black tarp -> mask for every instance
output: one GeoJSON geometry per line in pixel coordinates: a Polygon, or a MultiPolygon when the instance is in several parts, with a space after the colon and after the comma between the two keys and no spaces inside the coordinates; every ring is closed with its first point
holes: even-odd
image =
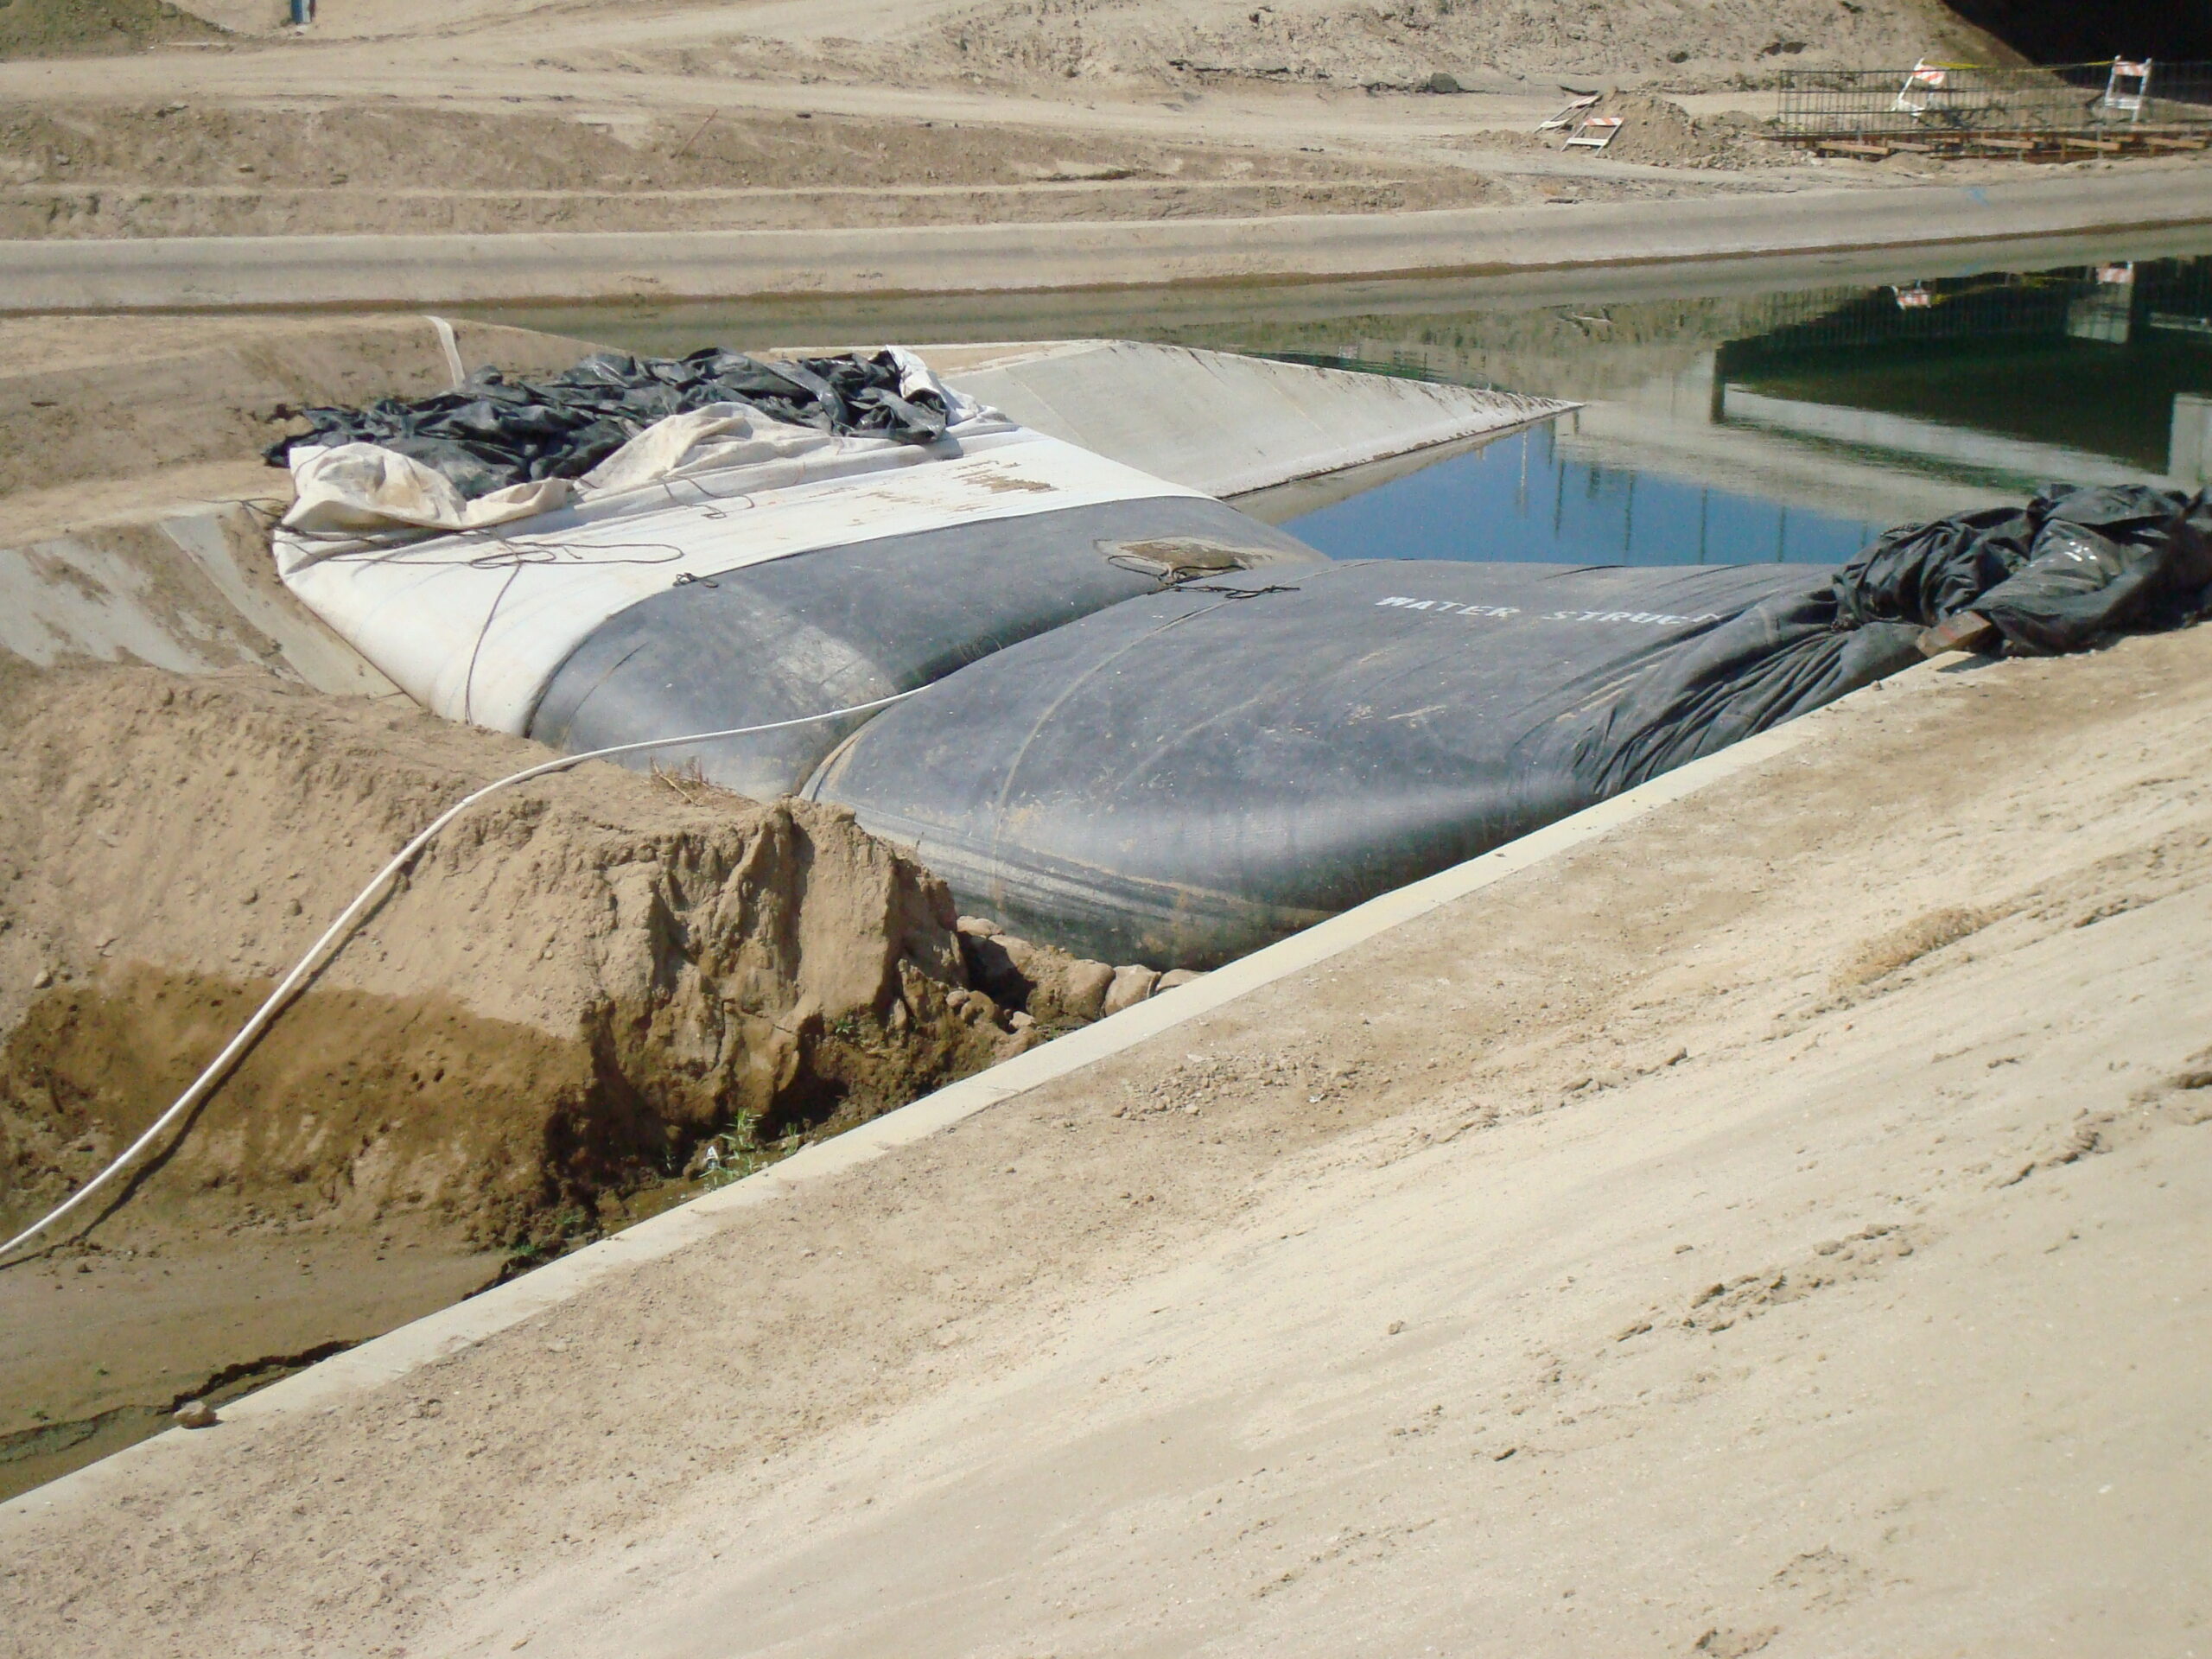
{"type": "Polygon", "coordinates": [[[718,404],[744,404],[770,418],[842,435],[866,435],[919,444],[944,437],[951,413],[936,390],[912,385],[892,352],[771,361],[710,347],[674,360],[597,353],[548,379],[508,379],[498,368],[480,368],[454,391],[415,400],[382,399],[361,408],[315,407],[298,411],[314,429],[281,440],[266,452],[270,465],[287,466],[294,446],[368,442],[407,455],[446,476],[467,499],[523,481],[581,476],[662,418],[718,404]]]}
{"type": "Polygon", "coordinates": [[[1211,967],[1385,891],[1480,853],[1916,660],[1916,625],[1883,622],[1840,632],[1824,571],[1801,567],[1628,568],[1348,561],[1285,575],[1238,574],[1116,606],[971,665],[868,723],[823,766],[809,792],[853,807],[866,827],[915,848],[967,909],[1085,957],[1161,966],[1211,967]]]}
{"type": "Polygon", "coordinates": [[[2212,511],[2202,496],[2133,485],[2075,488],[2053,486],[2021,507],[1996,507],[1893,529],[1840,569],[1834,582],[1842,625],[1901,620],[1933,626],[1968,611],[1988,620],[2015,652],[2048,654],[2084,649],[2116,632],[2172,626],[2199,613],[2212,575],[2212,511]]]}

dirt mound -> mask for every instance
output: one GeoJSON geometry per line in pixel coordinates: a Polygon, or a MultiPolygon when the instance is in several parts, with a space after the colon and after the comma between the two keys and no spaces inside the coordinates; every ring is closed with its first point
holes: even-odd
{"type": "MultiPolygon", "coordinates": [[[[1654,95],[1613,89],[1582,112],[1589,116],[1618,116],[1624,124],[1603,152],[1565,149],[1570,129],[1535,131],[1534,128],[1475,130],[1451,141],[1454,148],[1471,152],[1554,152],[1677,168],[1730,170],[1792,164],[1802,158],[1768,137],[1768,128],[1756,118],[1735,111],[1694,118],[1679,104],[1654,95]]],[[[1588,191],[1590,184],[1578,184],[1576,189],[1588,191]]]]}
{"type": "Polygon", "coordinates": [[[1054,79],[1261,80],[1428,91],[1440,73],[1466,90],[1505,90],[1528,81],[1546,92],[1558,75],[1619,78],[1640,84],[1705,85],[1757,79],[1768,66],[1910,64],[1922,56],[1989,52],[1991,41],[1932,0],[1876,0],[1840,7],[1832,0],[1718,0],[1693,8],[1643,1],[1399,0],[1388,3],[1333,8],[1308,1],[1255,6],[1243,0],[1165,7],[1150,0],[1024,0],[979,7],[915,31],[906,73],[923,66],[984,82],[1029,85],[1054,79]]]}
{"type": "MultiPolygon", "coordinates": [[[[1588,111],[1591,115],[1618,117],[1624,124],[1602,154],[1608,158],[1650,165],[1707,168],[1786,164],[1802,158],[1764,139],[1765,129],[1753,118],[1733,113],[1694,119],[1679,103],[1649,94],[1612,91],[1588,111]]],[[[1560,135],[1550,135],[1550,143],[1562,142],[1560,135]]]]}
{"type": "MultiPolygon", "coordinates": [[[[218,1219],[368,1219],[429,1211],[486,1243],[589,1226],[601,1197],[680,1173],[702,1140],[734,1127],[765,1135],[855,1122],[1035,1040],[1001,1005],[971,993],[943,884],[835,810],[789,801],[771,805],[597,766],[531,785],[461,820],[223,1089],[133,1207],[218,1219]]],[[[257,677],[193,679],[128,669],[16,676],[0,697],[11,741],[0,761],[0,1028],[13,1028],[0,1057],[0,1208],[19,1221],[93,1171],[162,1108],[404,836],[464,791],[543,753],[529,744],[441,722],[406,707],[320,697],[257,677]]]]}
{"type": "Polygon", "coordinates": [[[171,41],[220,40],[225,31],[162,0],[0,0],[0,60],[30,58],[105,55],[171,41]]]}

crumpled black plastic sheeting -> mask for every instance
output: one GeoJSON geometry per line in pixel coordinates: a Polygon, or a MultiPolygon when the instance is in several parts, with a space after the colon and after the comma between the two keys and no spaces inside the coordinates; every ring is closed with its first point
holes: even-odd
{"type": "Polygon", "coordinates": [[[2212,593],[2212,507],[2202,496],[2139,486],[2075,487],[2050,485],[2023,508],[1995,507],[1891,530],[1843,567],[1834,580],[1838,628],[1887,621],[1936,626],[1968,609],[1989,620],[2019,654],[2054,654],[2084,649],[2117,633],[2177,626],[2205,613],[2212,593]]]}
{"type": "Polygon", "coordinates": [[[583,475],[651,425],[671,416],[722,403],[742,404],[772,419],[844,435],[868,435],[919,444],[944,437],[950,413],[933,390],[904,393],[898,360],[888,352],[771,362],[715,347],[673,359],[596,353],[550,379],[511,381],[495,368],[480,368],[454,391],[410,401],[383,399],[362,408],[313,408],[302,410],[313,432],[282,439],[265,453],[270,465],[288,466],[293,447],[365,442],[397,451],[446,476],[467,499],[518,483],[583,475]]]}
{"type": "Polygon", "coordinates": [[[1587,742],[1584,760],[1599,796],[1623,791],[1919,661],[1918,634],[1968,610],[1993,622],[2016,654],[2056,654],[2089,648],[2118,634],[2183,626],[2212,611],[2212,506],[2203,497],[2141,486],[2049,486],[2024,507],[1993,507],[1891,530],[1814,590],[1761,602],[1676,650],[1663,671],[1646,674],[1627,690],[1587,742]]]}
{"type": "Polygon", "coordinates": [[[1989,620],[2015,654],[2056,654],[2088,649],[2122,633],[2182,626],[2212,611],[2212,506],[2202,496],[2138,486],[2047,486],[2024,507],[1993,507],[1891,530],[1814,590],[1761,602],[1675,650],[1662,670],[1641,676],[1592,732],[1579,759],[1602,798],[1817,707],[1920,660],[1918,634],[1968,610],[1989,620]]]}

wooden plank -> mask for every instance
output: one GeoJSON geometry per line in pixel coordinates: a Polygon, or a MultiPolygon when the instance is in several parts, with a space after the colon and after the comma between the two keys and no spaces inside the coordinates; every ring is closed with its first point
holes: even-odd
{"type": "Polygon", "coordinates": [[[1939,626],[1922,632],[1915,644],[1923,657],[1931,658],[1955,650],[1979,652],[1992,650],[1998,642],[1998,630],[1984,617],[1971,611],[1962,611],[1939,626]]]}
{"type": "Polygon", "coordinates": [[[1599,101],[1602,94],[1593,93],[1578,97],[1560,110],[1556,114],[1539,124],[1535,130],[1539,132],[1567,129],[1573,125],[1577,116],[1599,101]]]}

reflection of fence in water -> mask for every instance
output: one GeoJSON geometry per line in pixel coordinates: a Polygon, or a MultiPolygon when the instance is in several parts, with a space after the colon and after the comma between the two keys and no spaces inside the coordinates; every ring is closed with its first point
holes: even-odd
{"type": "Polygon", "coordinates": [[[2069,305],[2095,284],[2088,270],[2066,270],[2035,273],[1991,273],[1960,278],[1937,279],[1905,288],[1861,291],[1819,317],[1808,318],[1763,335],[1730,342],[1722,351],[1723,360],[1733,366],[1764,358],[1810,351],[1847,351],[1895,343],[2029,336],[2063,334],[2069,305]]]}
{"type": "Polygon", "coordinates": [[[1719,354],[1725,372],[1742,375],[1801,355],[1942,342],[2039,337],[2125,342],[2136,330],[2190,336],[2212,344],[2212,258],[2183,258],[2020,273],[1985,273],[1860,292],[1815,315],[1727,343],[1719,354]]]}
{"type": "Polygon", "coordinates": [[[1777,124],[1781,136],[1794,139],[1980,139],[2069,135],[2155,148],[2164,137],[2191,143],[2212,133],[2212,63],[2104,63],[2019,67],[1924,63],[1905,69],[1800,69],[1783,72],[1777,124]]]}

